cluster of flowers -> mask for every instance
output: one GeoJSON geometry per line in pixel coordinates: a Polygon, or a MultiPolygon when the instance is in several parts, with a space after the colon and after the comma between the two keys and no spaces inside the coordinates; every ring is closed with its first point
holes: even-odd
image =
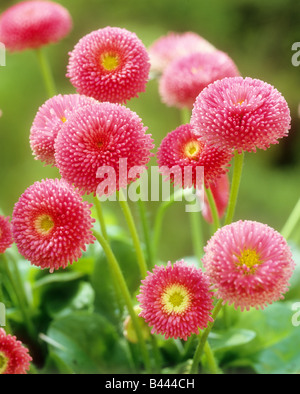
{"type": "MultiPolygon", "coordinates": [[[[119,179],[118,164],[120,158],[127,158],[128,170],[134,166],[145,168],[152,156],[153,140],[137,114],[126,107],[127,101],[145,91],[151,67],[159,76],[159,90],[163,101],[168,105],[192,109],[190,122],[179,127],[164,138],[157,152],[158,163],[162,170],[176,165],[181,168],[203,166],[205,187],[213,189],[220,216],[224,213],[228,199],[218,198],[219,181],[227,194],[229,186],[227,174],[233,152],[253,151],[266,148],[288,134],[290,123],[289,108],[284,98],[274,87],[260,80],[241,77],[234,63],[228,56],[194,33],[170,34],[160,39],[147,51],[140,39],[133,33],[117,27],[105,27],[82,37],[69,55],[67,74],[77,94],[59,95],[50,98],[39,108],[30,130],[30,143],[34,157],[46,165],[57,166],[62,179],[48,179],[37,182],[27,188],[15,205],[11,222],[2,216],[0,223],[0,254],[15,242],[20,253],[34,265],[54,271],[79,259],[87,245],[95,241],[90,205],[82,199],[84,194],[95,195],[99,180],[97,173],[98,167],[111,166],[119,179]]],[[[141,315],[155,331],[169,337],[184,339],[204,328],[212,321],[213,296],[243,309],[263,307],[281,297],[287,289],[294,265],[289,247],[281,235],[266,225],[250,221],[240,221],[220,228],[208,242],[203,259],[205,272],[182,261],[157,267],[143,280],[138,298],[141,309],[141,315]]],[[[0,19],[0,40],[11,50],[34,48],[56,41],[68,33],[71,27],[70,15],[62,7],[47,1],[28,1],[19,4],[6,11],[0,19]]],[[[0,340],[0,372],[6,368],[5,345],[0,340]]],[[[206,212],[206,218],[211,221],[211,212],[206,212]]],[[[136,180],[126,177],[128,183],[136,180]]]]}

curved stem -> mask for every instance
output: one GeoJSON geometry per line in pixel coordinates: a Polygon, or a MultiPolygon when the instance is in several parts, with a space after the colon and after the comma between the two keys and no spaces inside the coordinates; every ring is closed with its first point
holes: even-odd
{"type": "Polygon", "coordinates": [[[214,197],[212,193],[210,188],[205,188],[206,194],[209,204],[213,220],[214,229],[214,233],[220,226],[220,221],[218,212],[214,197]]]}
{"type": "Polygon", "coordinates": [[[213,321],[208,323],[207,327],[204,331],[200,338],[199,343],[196,349],[194,356],[193,361],[190,372],[191,374],[195,374],[197,373],[198,365],[202,356],[209,334],[214,324],[216,318],[222,307],[223,300],[219,300],[216,305],[213,311],[212,315],[213,321]]]}
{"type": "Polygon", "coordinates": [[[291,213],[281,231],[282,236],[286,239],[288,239],[292,233],[295,228],[297,224],[300,219],[300,199],[299,199],[291,213]]]}
{"type": "Polygon", "coordinates": [[[37,51],[36,52],[39,64],[44,81],[48,96],[50,98],[56,95],[56,89],[54,80],[48,60],[43,50],[44,49],[39,48],[35,50],[37,51]]]}
{"type": "MultiPolygon", "coordinates": [[[[12,285],[19,304],[20,311],[22,315],[29,334],[33,339],[36,338],[36,331],[32,322],[31,319],[27,306],[25,302],[26,298],[26,296],[23,291],[23,288],[15,278],[11,271],[9,266],[9,262],[6,255],[4,254],[1,255],[7,275],[12,285]]],[[[19,269],[18,268],[15,264],[15,269],[19,269]]]]}
{"type": "Polygon", "coordinates": [[[204,347],[204,352],[206,356],[207,364],[208,364],[209,372],[212,374],[220,374],[221,372],[216,361],[214,354],[208,342],[206,340],[206,343],[204,347]]]}
{"type": "Polygon", "coordinates": [[[144,240],[146,247],[147,251],[148,263],[149,268],[151,268],[154,266],[154,262],[153,247],[152,248],[150,229],[147,215],[147,211],[144,203],[145,202],[140,199],[138,202],[139,212],[142,226],[144,235],[144,240]]]}
{"type": "Polygon", "coordinates": [[[234,166],[230,194],[227,212],[224,225],[225,224],[226,225],[231,223],[233,219],[239,190],[241,178],[244,159],[244,153],[243,151],[240,155],[237,151],[235,151],[234,156],[234,166]]]}
{"type": "Polygon", "coordinates": [[[128,203],[124,197],[122,190],[121,190],[117,192],[118,198],[118,200],[123,211],[133,242],[135,248],[140,271],[142,278],[145,278],[147,274],[147,270],[148,270],[146,262],[139,237],[130,208],[128,204],[128,203]]]}
{"type": "Polygon", "coordinates": [[[169,200],[161,203],[156,214],[155,218],[153,234],[153,248],[154,260],[155,262],[157,258],[158,248],[159,242],[162,228],[163,218],[166,211],[177,199],[177,197],[182,197],[183,193],[183,192],[182,188],[171,195],[169,200]]]}
{"type": "Polygon", "coordinates": [[[102,234],[105,239],[108,240],[108,236],[105,222],[103,212],[101,203],[96,196],[95,198],[94,196],[94,202],[97,214],[98,219],[100,224],[102,234]]]}
{"type": "Polygon", "coordinates": [[[136,315],[132,302],[130,293],[122,272],[120,268],[119,264],[110,246],[103,236],[94,230],[94,235],[102,247],[105,253],[111,268],[118,283],[130,316],[131,316],[132,322],[137,335],[145,367],[148,372],[150,371],[151,367],[150,362],[150,358],[147,349],[146,345],[141,328],[136,315]]]}
{"type": "Polygon", "coordinates": [[[180,116],[181,122],[182,124],[186,124],[190,123],[191,114],[191,110],[189,108],[185,107],[180,110],[180,116]]]}
{"type": "Polygon", "coordinates": [[[198,260],[201,267],[202,267],[203,247],[203,237],[201,223],[201,218],[202,220],[201,214],[198,213],[200,212],[192,212],[190,213],[191,233],[194,251],[194,253],[198,260]]]}

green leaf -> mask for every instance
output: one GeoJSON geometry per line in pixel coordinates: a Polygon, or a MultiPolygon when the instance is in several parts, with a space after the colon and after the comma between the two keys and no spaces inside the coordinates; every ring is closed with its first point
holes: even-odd
{"type": "Polygon", "coordinates": [[[78,272],[68,272],[64,273],[60,272],[58,273],[54,273],[44,276],[36,281],[34,284],[34,289],[36,289],[43,286],[55,283],[67,282],[79,279],[84,275],[78,272]]]}
{"type": "Polygon", "coordinates": [[[130,363],[125,343],[118,337],[115,327],[110,323],[104,317],[97,314],[90,314],[86,312],[76,312],[53,321],[48,330],[47,335],[53,341],[60,346],[49,345],[49,350],[58,356],[74,373],[78,374],[123,373],[130,372],[130,363]]]}
{"type": "Polygon", "coordinates": [[[294,328],[292,333],[286,338],[285,338],[274,345],[264,350],[258,354],[256,362],[254,363],[254,367],[257,372],[261,374],[291,374],[300,373],[300,355],[299,351],[300,347],[300,328],[294,328]]]}
{"type": "Polygon", "coordinates": [[[41,372],[41,374],[73,374],[73,372],[59,356],[55,353],[51,351],[48,355],[44,366],[41,372]]]}
{"type": "Polygon", "coordinates": [[[86,310],[87,311],[92,312],[94,308],[94,291],[90,283],[82,281],[76,282],[71,286],[70,285],[64,288],[58,288],[57,287],[55,291],[51,291],[50,297],[48,292],[47,300],[43,303],[46,307],[48,314],[53,318],[60,316],[66,315],[74,311],[86,310]]]}
{"type": "MultiPolygon", "coordinates": [[[[103,251],[100,252],[96,260],[94,273],[91,278],[91,282],[95,292],[95,309],[115,323],[122,312],[124,306],[118,285],[114,286],[108,262],[103,251]]],[[[130,293],[134,294],[140,284],[140,277],[135,252],[131,244],[123,240],[111,240],[111,247],[118,261],[128,286],[130,293]]]]}
{"type": "Polygon", "coordinates": [[[235,328],[231,328],[231,329],[224,331],[212,332],[209,337],[209,342],[211,346],[214,351],[226,351],[249,343],[256,337],[256,333],[254,331],[250,330],[235,328]]]}
{"type": "Polygon", "coordinates": [[[256,332],[256,336],[252,341],[241,348],[235,358],[247,359],[252,360],[255,370],[259,373],[295,373],[299,371],[300,359],[299,360],[300,337],[300,332],[299,327],[294,327],[292,323],[292,317],[294,312],[292,308],[293,303],[289,302],[278,302],[269,306],[264,310],[253,310],[241,313],[239,321],[235,326],[244,329],[249,329],[256,332]]]}

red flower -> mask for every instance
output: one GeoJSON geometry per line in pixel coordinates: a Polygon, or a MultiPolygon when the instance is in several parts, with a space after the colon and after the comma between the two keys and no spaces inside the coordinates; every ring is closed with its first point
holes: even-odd
{"type": "Polygon", "coordinates": [[[11,247],[13,243],[12,232],[11,224],[9,220],[11,218],[0,215],[0,254],[5,252],[7,248],[11,247]]]}
{"type": "Polygon", "coordinates": [[[240,153],[243,151],[256,151],[256,148],[263,149],[267,148],[272,144],[278,143],[278,139],[288,135],[291,120],[288,104],[281,94],[272,86],[262,81],[256,79],[237,77],[232,78],[225,78],[211,84],[201,92],[195,101],[191,119],[191,123],[194,128],[195,132],[203,142],[209,143],[221,148],[234,149],[240,153]]]}
{"type": "Polygon", "coordinates": [[[86,244],[93,243],[95,238],[92,233],[92,227],[95,220],[91,218],[90,204],[83,201],[81,196],[74,187],[63,180],[54,179],[47,179],[40,182],[36,182],[27,189],[25,191],[15,205],[13,212],[13,217],[12,222],[14,239],[20,253],[33,264],[42,268],[49,268],[51,272],[61,267],[64,268],[70,263],[79,259],[86,248],[86,244]]]}
{"type": "Polygon", "coordinates": [[[145,168],[152,155],[150,151],[153,147],[151,135],[146,134],[146,130],[137,114],[122,105],[105,102],[107,103],[98,103],[81,108],[65,123],[56,140],[55,147],[55,154],[56,162],[62,177],[77,187],[84,193],[95,195],[101,180],[98,170],[102,168],[107,168],[113,172],[111,179],[110,191],[101,194],[111,194],[135,180],[138,176],[129,174],[130,169],[134,167],[145,168]],[[126,167],[120,171],[120,160],[126,161],[126,167]]]}
{"type": "Polygon", "coordinates": [[[167,266],[155,266],[153,272],[149,274],[142,282],[140,293],[137,297],[142,311],[139,316],[143,317],[148,324],[153,327],[152,333],[156,332],[165,335],[166,339],[170,337],[175,339],[179,337],[185,340],[193,333],[198,334],[199,330],[207,327],[208,322],[213,321],[210,315],[213,308],[212,295],[209,289],[210,285],[209,280],[201,270],[193,266],[187,264],[182,260],[174,263],[168,262],[167,266]]]}
{"type": "Polygon", "coordinates": [[[79,93],[92,97],[102,102],[107,101],[118,103],[125,103],[133,97],[137,97],[139,92],[144,92],[148,78],[150,66],[148,52],[136,34],[127,30],[116,27],[107,27],[92,32],[80,39],[73,50],[70,54],[67,76],[79,93]]]}
{"type": "Polygon", "coordinates": [[[45,1],[34,0],[30,1],[23,1],[7,9],[0,17],[0,42],[4,43],[7,49],[11,51],[21,51],[21,50],[38,48],[44,45],[57,42],[68,34],[72,26],[72,21],[69,13],[62,5],[49,1],[45,1]]]}
{"type": "MultiPolygon", "coordinates": [[[[219,218],[222,218],[225,212],[226,208],[228,204],[230,184],[229,185],[228,173],[221,175],[221,177],[217,179],[215,183],[210,185],[211,192],[214,198],[218,213],[219,218]]],[[[213,221],[211,210],[205,193],[204,196],[204,205],[202,210],[202,214],[204,218],[208,223],[212,223],[213,221]]]]}
{"type": "Polygon", "coordinates": [[[192,109],[196,98],[203,89],[213,82],[226,77],[233,77],[239,75],[239,71],[230,57],[223,52],[215,50],[209,53],[193,53],[175,60],[166,68],[161,77],[159,83],[159,91],[163,102],[169,106],[181,108],[185,107],[192,109]]]}
{"type": "Polygon", "coordinates": [[[30,132],[30,145],[36,160],[39,160],[45,163],[45,165],[55,165],[55,152],[54,145],[58,134],[63,125],[73,113],[75,111],[79,108],[85,105],[90,104],[94,101],[93,99],[82,95],[74,94],[70,94],[66,95],[58,95],[51,98],[44,103],[39,109],[34,119],[30,132]]]}
{"type": "Polygon", "coordinates": [[[233,304],[236,308],[247,309],[251,307],[262,308],[273,302],[284,298],[283,294],[288,290],[289,281],[295,267],[290,249],[286,241],[278,232],[266,225],[255,221],[239,221],[218,229],[208,242],[205,251],[203,262],[206,272],[215,289],[215,295],[226,303],[233,304]]]}
{"type": "Polygon", "coordinates": [[[28,352],[28,349],[24,347],[22,343],[13,336],[5,333],[4,329],[0,328],[0,374],[26,374],[30,367],[30,363],[32,359],[28,352]]]}
{"type": "Polygon", "coordinates": [[[155,72],[163,72],[170,63],[174,60],[192,53],[209,53],[215,51],[216,49],[212,44],[196,33],[192,32],[187,32],[181,33],[171,32],[166,35],[159,38],[150,46],[148,51],[149,53],[151,65],[151,70],[155,72]]]}
{"type": "Polygon", "coordinates": [[[159,167],[162,174],[171,180],[174,184],[187,188],[194,186],[196,188],[201,189],[203,181],[203,179],[206,187],[213,183],[223,174],[228,170],[229,163],[232,157],[231,151],[222,150],[201,142],[190,124],[186,124],[180,126],[168,134],[162,141],[157,154],[159,167]],[[189,167],[191,168],[191,176],[184,170],[189,167]],[[200,172],[201,167],[204,171],[204,180],[203,177],[203,171],[200,172]],[[197,173],[197,168],[200,171],[197,173]]]}

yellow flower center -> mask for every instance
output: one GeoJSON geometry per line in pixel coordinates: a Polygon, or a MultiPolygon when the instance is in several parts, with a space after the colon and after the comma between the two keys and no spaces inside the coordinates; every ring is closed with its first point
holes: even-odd
{"type": "Polygon", "coordinates": [[[8,363],[8,359],[3,352],[0,352],[0,374],[3,374],[5,371],[7,367],[8,363]]]}
{"type": "Polygon", "coordinates": [[[45,214],[41,214],[36,220],[35,223],[35,227],[38,232],[43,235],[46,235],[50,233],[54,226],[54,222],[50,215],[45,214]]]}
{"type": "Polygon", "coordinates": [[[237,265],[242,267],[246,266],[248,268],[247,272],[251,274],[255,273],[258,266],[262,263],[259,256],[255,250],[250,249],[246,249],[240,254],[242,255],[237,256],[238,260],[238,261],[237,265]]]}
{"type": "Polygon", "coordinates": [[[119,66],[120,62],[119,56],[116,54],[108,53],[104,53],[106,54],[102,54],[101,57],[100,62],[104,69],[110,71],[114,70],[119,66]]]}
{"type": "Polygon", "coordinates": [[[173,284],[166,288],[166,289],[162,295],[161,299],[164,311],[169,314],[174,313],[178,313],[180,314],[186,311],[190,304],[190,294],[186,287],[182,285],[178,284],[173,284]]]}
{"type": "Polygon", "coordinates": [[[199,66],[200,67],[192,67],[191,69],[191,73],[195,75],[202,71],[203,69],[203,68],[199,66]]]}
{"type": "Polygon", "coordinates": [[[185,156],[193,160],[197,160],[198,153],[200,152],[201,148],[201,144],[200,142],[196,140],[191,140],[193,141],[189,141],[184,147],[184,152],[185,156]]]}
{"type": "Polygon", "coordinates": [[[64,124],[67,120],[66,117],[63,116],[61,119],[61,120],[64,124]]]}
{"type": "Polygon", "coordinates": [[[246,101],[242,99],[236,103],[233,104],[236,106],[240,106],[246,101]]]}

